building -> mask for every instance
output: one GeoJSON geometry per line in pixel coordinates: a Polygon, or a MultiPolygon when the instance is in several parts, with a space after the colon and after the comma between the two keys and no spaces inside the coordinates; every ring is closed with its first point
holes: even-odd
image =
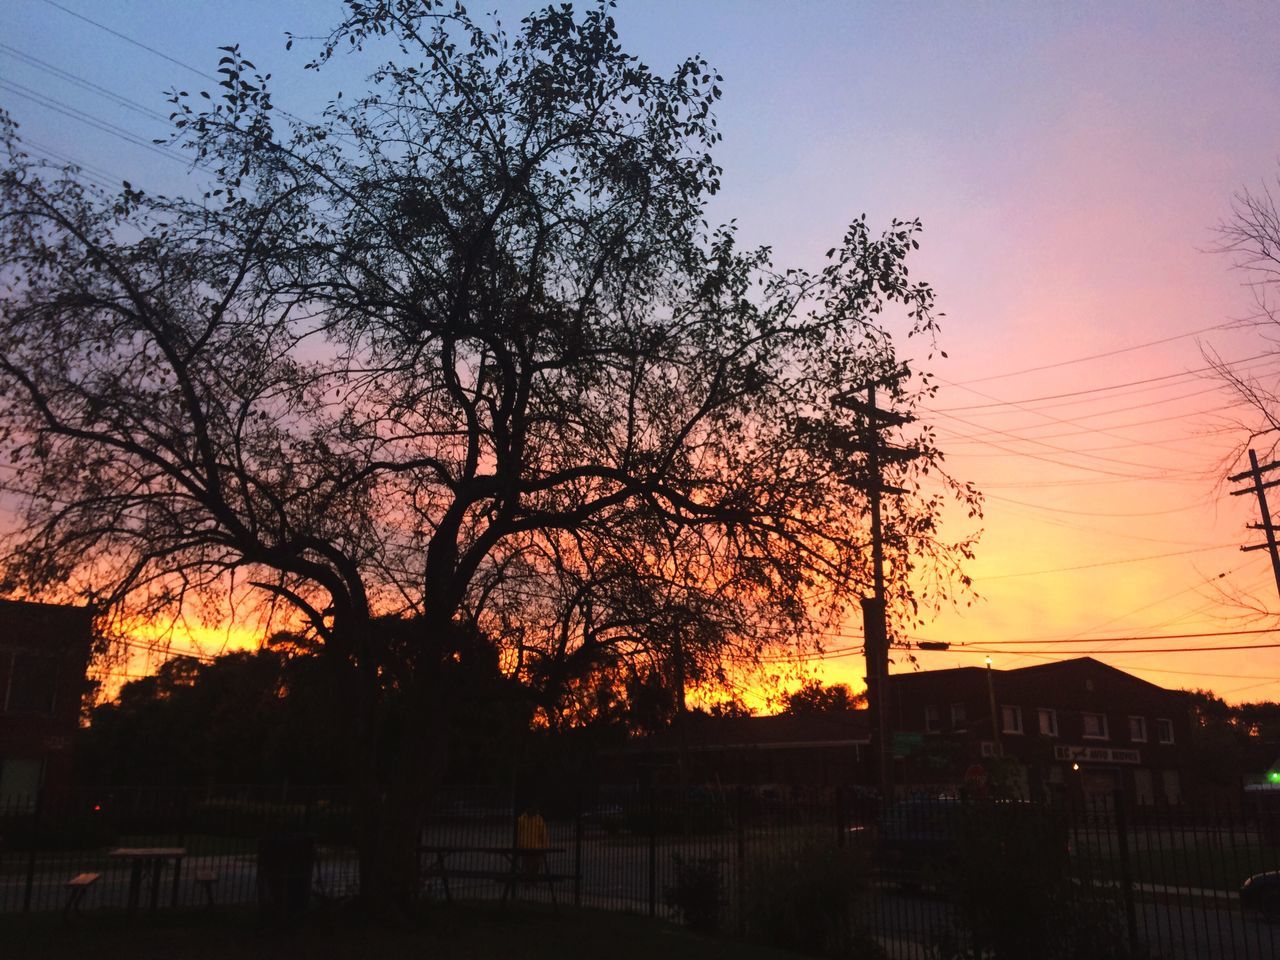
{"type": "Polygon", "coordinates": [[[1088,657],[1008,670],[972,667],[894,675],[890,682],[890,712],[899,782],[960,782],[966,773],[979,778],[998,770],[1015,781],[1010,788],[1025,795],[1060,792],[1075,797],[1104,797],[1120,791],[1140,805],[1181,802],[1186,771],[1184,760],[1191,733],[1189,707],[1185,694],[1160,687],[1088,657]]]}
{"type": "Polygon", "coordinates": [[[750,716],[726,717],[690,716],[684,730],[673,729],[631,742],[625,749],[612,752],[603,775],[612,781],[660,784],[743,785],[781,789],[796,787],[824,787],[863,781],[869,776],[868,750],[870,739],[865,710],[798,716],[750,716]]]}
{"type": "Polygon", "coordinates": [[[92,612],[89,608],[0,599],[0,809],[34,802],[37,794],[60,798],[70,789],[73,739],[78,725],[92,641],[92,612]]]}

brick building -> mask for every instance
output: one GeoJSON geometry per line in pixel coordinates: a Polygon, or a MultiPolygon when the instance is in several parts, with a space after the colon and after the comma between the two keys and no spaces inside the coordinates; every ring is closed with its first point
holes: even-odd
{"type": "Polygon", "coordinates": [[[1024,794],[1062,791],[1074,796],[1108,796],[1119,789],[1141,805],[1182,802],[1185,771],[1184,757],[1190,738],[1190,715],[1186,696],[1143,680],[1090,657],[1007,670],[969,667],[895,675],[891,679],[891,728],[897,732],[899,780],[929,782],[960,778],[973,765],[997,767],[992,758],[1003,757],[1024,794]]]}
{"type": "Polygon", "coordinates": [[[870,739],[865,710],[801,716],[690,717],[685,730],[673,729],[634,741],[624,749],[609,753],[602,772],[603,779],[617,783],[670,784],[681,782],[680,763],[688,765],[684,775],[693,784],[747,785],[765,787],[823,787],[861,781],[869,776],[867,753],[870,739]]]}
{"type": "Polygon", "coordinates": [[[0,599],[0,806],[34,802],[38,792],[50,797],[62,796],[70,788],[72,748],[86,686],[85,676],[91,650],[92,613],[89,608],[0,599]]]}

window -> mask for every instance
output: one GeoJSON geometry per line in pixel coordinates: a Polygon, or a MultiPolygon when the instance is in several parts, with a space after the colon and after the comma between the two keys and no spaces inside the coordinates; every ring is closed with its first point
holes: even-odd
{"type": "Polygon", "coordinates": [[[36,794],[39,792],[43,765],[41,760],[21,758],[0,758],[0,807],[11,812],[29,812],[35,809],[36,794]]]}
{"type": "Polygon", "coordinates": [[[8,688],[3,711],[12,714],[28,714],[51,715],[54,707],[58,662],[54,657],[17,652],[12,655],[8,688]]]}
{"type": "Polygon", "coordinates": [[[1159,742],[1165,744],[1170,744],[1174,743],[1174,730],[1172,721],[1168,719],[1157,719],[1157,734],[1159,742]]]}
{"type": "Polygon", "coordinates": [[[953,729],[964,729],[967,721],[966,711],[964,703],[953,703],[950,707],[950,714],[951,724],[953,729]]]}
{"type": "Polygon", "coordinates": [[[924,709],[924,723],[926,732],[937,732],[941,730],[941,714],[939,705],[926,705],[924,709]]]}
{"type": "Polygon", "coordinates": [[[1038,724],[1040,734],[1045,736],[1054,737],[1058,736],[1058,726],[1056,710],[1049,708],[1038,708],[1038,724]]]}
{"type": "Polygon", "coordinates": [[[1083,725],[1083,737],[1089,739],[1109,739],[1109,734],[1106,714],[1092,713],[1082,713],[1083,725]]]}
{"type": "Polygon", "coordinates": [[[1129,716],[1129,739],[1134,742],[1147,742],[1147,728],[1145,718],[1140,716],[1129,716]]]}
{"type": "Polygon", "coordinates": [[[1005,705],[1001,707],[1002,732],[1006,733],[1021,734],[1023,731],[1022,716],[1021,708],[1017,706],[1005,705]]]}

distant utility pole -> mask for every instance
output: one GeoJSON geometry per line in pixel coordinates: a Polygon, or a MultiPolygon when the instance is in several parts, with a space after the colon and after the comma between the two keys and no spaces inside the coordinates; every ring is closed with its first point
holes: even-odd
{"type": "Polygon", "coordinates": [[[1251,466],[1250,470],[1230,476],[1229,481],[1234,483],[1247,479],[1252,479],[1252,485],[1238,490],[1230,491],[1231,495],[1236,496],[1252,493],[1257,496],[1262,524],[1249,524],[1247,528],[1265,531],[1266,543],[1242,546],[1241,550],[1246,552],[1263,549],[1269,549],[1278,593],[1280,595],[1280,549],[1277,545],[1276,532],[1272,522],[1265,491],[1280,484],[1280,480],[1263,481],[1263,474],[1280,467],[1280,461],[1273,461],[1263,466],[1259,465],[1255,451],[1251,447],[1248,452],[1251,466]]]}
{"type": "Polygon", "coordinates": [[[905,494],[905,489],[885,484],[882,477],[882,465],[888,461],[906,462],[920,455],[920,451],[889,446],[883,442],[880,431],[910,422],[913,417],[877,407],[876,386],[894,383],[910,374],[905,366],[892,375],[869,383],[864,387],[838,394],[831,402],[861,415],[863,426],[856,441],[840,444],[845,449],[866,454],[866,470],[864,475],[851,478],[848,482],[863,489],[868,495],[871,515],[872,535],[873,595],[862,599],[868,711],[873,733],[873,742],[881,796],[887,798],[890,790],[890,763],[888,683],[888,639],[884,566],[884,542],[880,500],[884,493],[905,494]],[[865,400],[859,394],[865,389],[865,400]]]}

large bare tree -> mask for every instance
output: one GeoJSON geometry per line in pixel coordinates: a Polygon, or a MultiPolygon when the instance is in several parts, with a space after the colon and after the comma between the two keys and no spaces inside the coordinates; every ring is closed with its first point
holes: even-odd
{"type": "MultiPolygon", "coordinates": [[[[891,328],[933,350],[933,290],[907,274],[919,224],[896,221],[880,236],[856,219],[818,272],[776,269],[765,250],[740,250],[732,229],[707,226],[704,202],[719,188],[713,108],[721,79],[697,57],[660,76],[621,49],[607,8],[550,7],[525,19],[514,35],[435,2],[348,0],[346,16],[309,66],[320,72],[339,48],[386,54],[362,98],[335,98],[320,123],[280,120],[265,80],[236,47],[224,50],[220,92],[173,95],[175,138],[216,183],[197,201],[147,195],[128,186],[116,197],[27,159],[11,123],[2,128],[8,159],[0,180],[0,270],[7,285],[0,329],[0,432],[24,519],[5,541],[4,585],[13,592],[92,592],[98,602],[134,616],[245,591],[296,610],[350,689],[351,720],[369,744],[388,700],[405,730],[394,757],[364,756],[363,892],[391,900],[412,888],[414,819],[442,750],[443,665],[457,653],[460,619],[481,626],[501,644],[504,669],[534,686],[550,715],[582,678],[644,658],[663,667],[682,689],[778,646],[812,643],[870,588],[865,465],[839,439],[866,428],[854,411],[831,404],[832,393],[888,376],[890,401],[908,412],[929,389],[927,379],[902,379],[891,328]]],[[[958,566],[970,543],[940,539],[937,522],[948,499],[976,513],[975,491],[948,478],[927,427],[912,434],[922,457],[890,464],[888,481],[909,490],[886,507],[891,600],[903,624],[968,584],[958,566]]]]}

